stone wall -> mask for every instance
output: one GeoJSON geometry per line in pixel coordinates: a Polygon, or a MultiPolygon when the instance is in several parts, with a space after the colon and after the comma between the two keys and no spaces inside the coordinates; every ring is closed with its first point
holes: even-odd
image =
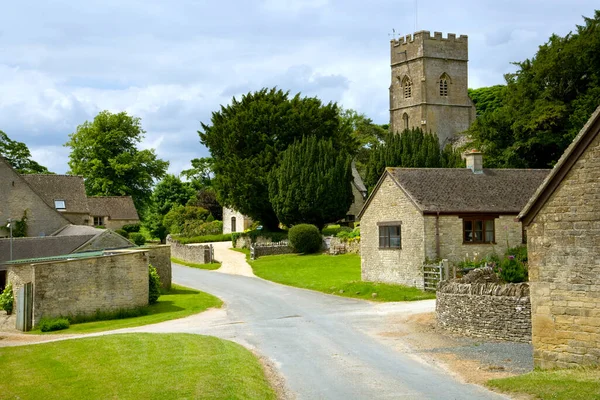
{"type": "MultiPolygon", "coordinates": [[[[105,228],[115,230],[120,229],[125,225],[135,224],[139,224],[141,220],[137,219],[128,220],[126,219],[111,219],[107,216],[104,219],[105,228]]],[[[90,217],[90,221],[94,222],[93,221],[93,217],[90,217]]]]}
{"type": "Polygon", "coordinates": [[[213,262],[213,254],[212,245],[203,245],[199,244],[183,245],[167,236],[166,242],[171,248],[171,257],[192,263],[205,264],[213,262]]]}
{"type": "Polygon", "coordinates": [[[160,278],[162,288],[168,290],[171,288],[172,278],[171,253],[171,246],[167,245],[160,245],[156,246],[148,246],[143,249],[148,251],[149,263],[153,265],[156,268],[160,278]]]}
{"type": "Polygon", "coordinates": [[[568,367],[578,365],[600,364],[600,180],[600,135],[597,136],[567,174],[560,185],[527,228],[528,238],[529,272],[531,284],[534,366],[543,368],[568,367]]]}
{"type": "Polygon", "coordinates": [[[37,325],[42,317],[49,318],[72,315],[89,315],[98,311],[114,311],[120,309],[128,309],[148,305],[148,255],[146,251],[133,251],[128,253],[63,261],[9,266],[9,282],[12,282],[15,292],[23,283],[32,282],[34,287],[33,300],[33,326],[37,325]]]}
{"type": "Polygon", "coordinates": [[[335,237],[331,237],[329,242],[328,249],[329,254],[333,255],[350,253],[355,254],[360,254],[360,240],[347,240],[345,241],[339,238],[335,237]]]}
{"type": "Polygon", "coordinates": [[[422,266],[424,259],[424,218],[420,212],[390,177],[386,176],[381,185],[371,200],[361,219],[361,242],[360,247],[362,280],[399,284],[423,288],[423,275],[422,266]],[[379,248],[379,236],[378,223],[386,221],[401,221],[401,249],[379,248]]]}
{"type": "Polygon", "coordinates": [[[510,284],[484,283],[460,283],[452,281],[444,281],[438,287],[436,298],[436,312],[438,325],[453,332],[471,336],[522,342],[531,342],[531,308],[528,283],[510,284]]]}
{"type": "Polygon", "coordinates": [[[294,249],[289,245],[287,241],[282,242],[273,243],[265,244],[261,244],[251,245],[250,249],[251,251],[251,258],[256,259],[262,256],[276,255],[283,254],[289,254],[294,253],[294,249]]]}

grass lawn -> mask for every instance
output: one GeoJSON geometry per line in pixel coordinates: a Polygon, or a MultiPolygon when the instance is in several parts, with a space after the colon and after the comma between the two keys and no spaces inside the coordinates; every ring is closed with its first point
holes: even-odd
{"type": "Polygon", "coordinates": [[[583,400],[600,399],[600,368],[582,368],[578,369],[552,370],[545,371],[537,370],[530,373],[519,376],[501,379],[496,379],[488,381],[488,386],[498,389],[504,392],[515,393],[525,393],[533,396],[537,399],[568,400],[583,400]]]}
{"type": "Polygon", "coordinates": [[[215,262],[207,264],[201,264],[188,262],[183,260],[172,257],[171,258],[171,262],[182,265],[194,268],[209,270],[215,270],[221,267],[221,263],[215,262]]]}
{"type": "Polygon", "coordinates": [[[430,292],[424,292],[418,289],[404,286],[361,281],[360,256],[355,254],[348,254],[333,256],[325,254],[307,255],[287,254],[285,255],[265,256],[253,261],[249,261],[256,275],[262,278],[287,285],[304,288],[341,296],[379,301],[407,301],[429,299],[435,298],[435,294],[430,292]],[[377,297],[373,298],[372,293],[377,293],[377,297]]]}
{"type": "MultiPolygon", "coordinates": [[[[67,329],[54,332],[49,332],[46,334],[54,334],[89,333],[151,324],[184,317],[204,311],[210,308],[219,307],[222,305],[222,301],[216,297],[206,293],[175,285],[172,285],[171,291],[160,296],[158,302],[155,304],[148,306],[149,314],[131,318],[89,322],[77,324],[73,324],[67,329]]],[[[42,332],[38,329],[30,332],[38,334],[42,332]]]]}
{"type": "Polygon", "coordinates": [[[275,395],[268,383],[261,365],[251,352],[237,344],[213,337],[187,334],[121,334],[0,349],[0,369],[3,375],[0,381],[1,398],[36,399],[183,399],[276,399],[275,395]]]}

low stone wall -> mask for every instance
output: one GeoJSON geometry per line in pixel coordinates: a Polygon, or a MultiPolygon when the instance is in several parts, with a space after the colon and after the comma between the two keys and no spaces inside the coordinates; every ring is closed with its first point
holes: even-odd
{"type": "Polygon", "coordinates": [[[256,259],[262,256],[274,255],[283,254],[289,254],[294,253],[293,247],[289,246],[287,241],[272,243],[251,245],[250,249],[251,251],[251,259],[256,259]]]}
{"type": "Polygon", "coordinates": [[[162,288],[168,290],[171,288],[172,278],[171,255],[171,246],[167,245],[159,245],[157,246],[150,246],[143,249],[148,250],[149,262],[151,264],[156,268],[159,275],[162,288]]]}
{"type": "Polygon", "coordinates": [[[462,283],[454,281],[444,281],[438,287],[436,298],[436,312],[438,325],[453,332],[471,336],[522,342],[531,342],[531,308],[528,283],[511,284],[485,283],[462,283]]]}
{"type": "Polygon", "coordinates": [[[258,236],[253,244],[251,238],[246,236],[241,236],[236,239],[235,243],[232,243],[234,248],[249,248],[253,245],[269,245],[273,243],[272,239],[266,237],[258,236]]]}
{"type": "Polygon", "coordinates": [[[212,245],[202,245],[198,244],[190,245],[183,245],[167,236],[166,242],[171,248],[171,256],[178,259],[192,263],[205,264],[211,263],[213,260],[213,252],[212,245]]]}
{"type": "Polygon", "coordinates": [[[350,253],[355,254],[360,254],[360,240],[350,240],[345,241],[339,238],[335,237],[331,237],[328,248],[329,254],[333,255],[350,253]]]}

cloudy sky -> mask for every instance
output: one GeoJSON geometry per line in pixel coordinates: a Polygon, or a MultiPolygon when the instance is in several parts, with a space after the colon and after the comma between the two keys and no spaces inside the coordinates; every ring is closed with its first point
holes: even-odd
{"type": "Polygon", "coordinates": [[[592,16],[598,0],[467,0],[454,2],[418,0],[418,17],[415,24],[415,0],[231,0],[219,1],[197,0],[29,0],[25,1],[3,1],[0,7],[0,128],[13,139],[27,143],[35,160],[57,173],[66,173],[69,149],[62,146],[77,126],[105,109],[115,112],[124,110],[141,118],[146,135],[141,147],[155,149],[160,157],[171,162],[170,172],[177,173],[188,167],[190,159],[209,155],[198,139],[199,121],[210,123],[210,114],[234,96],[271,86],[337,103],[365,114],[378,123],[388,123],[389,43],[391,32],[404,35],[420,29],[469,35],[469,86],[473,88],[503,83],[503,74],[514,70],[510,63],[531,57],[552,33],[564,35],[582,23],[582,15],[592,16]]]}

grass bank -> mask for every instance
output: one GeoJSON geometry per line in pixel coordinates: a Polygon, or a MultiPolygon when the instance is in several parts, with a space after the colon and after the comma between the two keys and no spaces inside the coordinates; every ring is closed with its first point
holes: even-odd
{"type": "Polygon", "coordinates": [[[509,393],[527,394],[532,396],[536,399],[549,400],[579,400],[600,399],[600,368],[576,368],[578,369],[554,370],[548,370],[546,371],[536,370],[530,373],[519,376],[507,378],[490,380],[487,384],[491,387],[509,393]]]}
{"type": "MultiPolygon", "coordinates": [[[[222,301],[216,297],[206,293],[183,287],[177,285],[173,285],[171,290],[167,293],[161,295],[157,303],[149,306],[147,315],[129,318],[89,322],[77,324],[73,324],[67,329],[54,332],[50,332],[47,334],[59,334],[88,333],[132,327],[156,323],[184,317],[204,311],[210,308],[219,307],[222,305],[222,301]]],[[[38,329],[30,332],[37,334],[42,332],[38,329]]]]}
{"type": "Polygon", "coordinates": [[[172,399],[191,398],[214,399],[275,399],[275,395],[268,383],[261,365],[251,352],[236,343],[212,337],[187,334],[122,334],[0,349],[0,368],[3,376],[0,382],[1,398],[38,399],[151,399],[172,399]]]}
{"type": "Polygon", "coordinates": [[[333,256],[325,254],[308,255],[286,254],[287,255],[265,256],[253,261],[249,261],[256,275],[262,278],[287,285],[304,288],[341,296],[386,302],[391,301],[407,301],[429,299],[435,298],[435,294],[404,286],[361,281],[360,256],[352,254],[333,256]],[[376,293],[375,298],[372,293],[376,293]]]}
{"type": "Polygon", "coordinates": [[[182,265],[194,268],[209,270],[215,270],[221,267],[221,263],[215,262],[207,264],[201,264],[188,262],[183,260],[172,257],[171,258],[171,262],[182,265]]]}

